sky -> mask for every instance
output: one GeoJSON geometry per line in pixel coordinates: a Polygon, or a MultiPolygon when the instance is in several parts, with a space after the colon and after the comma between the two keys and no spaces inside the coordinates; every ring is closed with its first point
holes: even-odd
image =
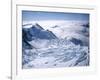
{"type": "Polygon", "coordinates": [[[46,20],[71,20],[84,21],[89,21],[89,14],[81,13],[74,13],[60,12],[50,12],[36,11],[22,11],[22,20],[25,21],[39,21],[43,20],[41,21],[46,20]]]}

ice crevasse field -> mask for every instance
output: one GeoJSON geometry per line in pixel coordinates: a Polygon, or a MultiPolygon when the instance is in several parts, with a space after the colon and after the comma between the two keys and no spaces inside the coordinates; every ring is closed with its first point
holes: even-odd
{"type": "Polygon", "coordinates": [[[89,66],[89,31],[89,23],[88,21],[84,21],[66,20],[47,20],[45,21],[29,21],[23,22],[22,29],[22,67],[23,69],[38,68],[49,68],[66,67],[73,67],[78,66],[76,67],[83,66],[89,66]]]}

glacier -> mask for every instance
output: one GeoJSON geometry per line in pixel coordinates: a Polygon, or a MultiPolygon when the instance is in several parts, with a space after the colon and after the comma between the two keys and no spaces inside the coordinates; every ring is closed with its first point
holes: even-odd
{"type": "Polygon", "coordinates": [[[23,69],[40,68],[49,68],[66,67],[85,66],[89,66],[90,62],[89,45],[89,23],[84,21],[52,21],[54,22],[48,21],[46,24],[46,21],[40,21],[36,22],[29,22],[23,23],[22,30],[22,67],[23,69]]]}

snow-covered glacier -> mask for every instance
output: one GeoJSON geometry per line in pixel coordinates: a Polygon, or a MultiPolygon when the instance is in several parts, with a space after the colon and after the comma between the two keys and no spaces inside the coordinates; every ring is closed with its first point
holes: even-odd
{"type": "Polygon", "coordinates": [[[49,68],[66,67],[83,66],[89,66],[90,54],[89,53],[89,23],[85,21],[50,21],[42,21],[38,22],[27,22],[23,23],[22,30],[22,65],[23,69],[38,68],[49,68]]]}

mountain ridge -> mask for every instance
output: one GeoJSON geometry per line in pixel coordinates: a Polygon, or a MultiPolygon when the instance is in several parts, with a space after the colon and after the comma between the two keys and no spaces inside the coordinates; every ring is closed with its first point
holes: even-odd
{"type": "MultiPolygon", "coordinates": [[[[53,39],[57,39],[56,35],[51,31],[47,30],[46,31],[43,27],[42,29],[42,25],[41,27],[37,22],[34,26],[33,24],[30,28],[24,28],[23,26],[22,31],[22,37],[23,47],[27,48],[29,48],[30,45],[30,50],[32,48],[31,44],[27,43],[30,41],[38,39],[45,39],[49,40],[53,39]],[[27,46],[28,47],[26,47],[26,46],[27,46]]],[[[28,25],[27,23],[26,26],[28,25]]],[[[29,23],[29,25],[30,25],[30,24],[29,23]]],[[[25,26],[25,25],[24,24],[24,26],[25,26]]]]}

